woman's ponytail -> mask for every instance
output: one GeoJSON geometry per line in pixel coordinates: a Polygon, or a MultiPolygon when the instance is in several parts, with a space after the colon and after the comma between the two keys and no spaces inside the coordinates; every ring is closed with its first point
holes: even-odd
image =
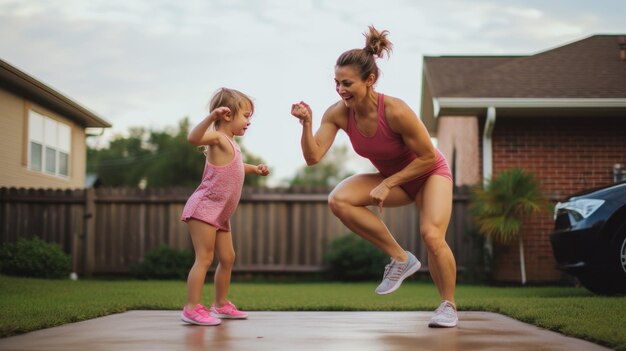
{"type": "Polygon", "coordinates": [[[341,67],[351,65],[355,66],[359,69],[361,80],[367,80],[370,75],[374,74],[376,82],[379,75],[379,69],[375,61],[376,58],[382,58],[385,54],[389,56],[392,50],[392,43],[386,38],[390,31],[384,30],[380,32],[372,25],[370,24],[368,33],[364,33],[366,40],[366,46],[362,49],[355,49],[349,50],[341,54],[337,60],[336,65],[337,67],[341,67]]]}

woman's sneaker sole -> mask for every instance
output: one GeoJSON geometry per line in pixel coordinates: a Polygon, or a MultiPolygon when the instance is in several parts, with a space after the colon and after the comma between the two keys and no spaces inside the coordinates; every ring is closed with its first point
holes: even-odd
{"type": "Polygon", "coordinates": [[[456,321],[452,322],[435,322],[433,321],[429,322],[428,326],[431,328],[449,328],[456,327],[458,324],[458,318],[456,321]]]}

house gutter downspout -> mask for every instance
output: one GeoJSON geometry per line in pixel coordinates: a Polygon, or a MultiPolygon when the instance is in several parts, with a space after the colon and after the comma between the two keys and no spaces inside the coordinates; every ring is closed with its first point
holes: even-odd
{"type": "Polygon", "coordinates": [[[487,116],[484,129],[483,138],[483,186],[487,185],[488,180],[492,178],[493,166],[493,161],[492,157],[493,153],[492,146],[492,138],[493,130],[495,126],[496,118],[496,111],[495,107],[491,106],[487,110],[487,116]]]}
{"type": "MultiPolygon", "coordinates": [[[[492,136],[495,125],[496,117],[496,111],[495,107],[491,106],[487,110],[487,115],[483,135],[483,189],[487,186],[488,181],[492,178],[493,166],[493,162],[492,157],[493,153],[492,146],[492,136]]],[[[484,247],[489,257],[493,257],[493,245],[492,240],[488,237],[484,243],[484,247]]],[[[488,273],[492,267],[487,264],[485,268],[488,273]]]]}

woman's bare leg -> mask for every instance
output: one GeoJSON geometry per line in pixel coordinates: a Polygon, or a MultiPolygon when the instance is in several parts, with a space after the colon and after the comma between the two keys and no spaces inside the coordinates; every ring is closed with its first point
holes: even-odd
{"type": "Polygon", "coordinates": [[[450,248],[445,240],[446,231],[450,220],[452,207],[452,182],[448,179],[444,177],[435,175],[428,178],[417,197],[416,204],[419,210],[420,218],[420,233],[428,251],[428,255],[429,269],[434,282],[438,289],[442,299],[449,301],[454,304],[455,300],[456,274],[456,264],[454,256],[450,248]]]}
{"type": "MultiPolygon", "coordinates": [[[[366,207],[373,204],[369,194],[384,178],[379,174],[359,174],[346,179],[336,186],[329,196],[329,206],[333,213],[352,231],[381,249],[388,255],[398,261],[402,262],[407,260],[407,255],[405,251],[397,242],[379,217],[366,207]]],[[[395,187],[390,190],[389,196],[384,202],[384,207],[395,207],[405,205],[412,202],[406,193],[399,187],[395,187]]]]}

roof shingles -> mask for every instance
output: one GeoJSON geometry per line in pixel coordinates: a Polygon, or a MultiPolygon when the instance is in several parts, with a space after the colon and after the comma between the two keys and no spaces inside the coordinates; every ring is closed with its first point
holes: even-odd
{"type": "Polygon", "coordinates": [[[596,35],[585,39],[531,56],[503,57],[486,56],[466,57],[424,57],[424,65],[428,80],[434,97],[495,98],[626,98],[626,61],[620,59],[618,41],[619,35],[596,35]]]}

